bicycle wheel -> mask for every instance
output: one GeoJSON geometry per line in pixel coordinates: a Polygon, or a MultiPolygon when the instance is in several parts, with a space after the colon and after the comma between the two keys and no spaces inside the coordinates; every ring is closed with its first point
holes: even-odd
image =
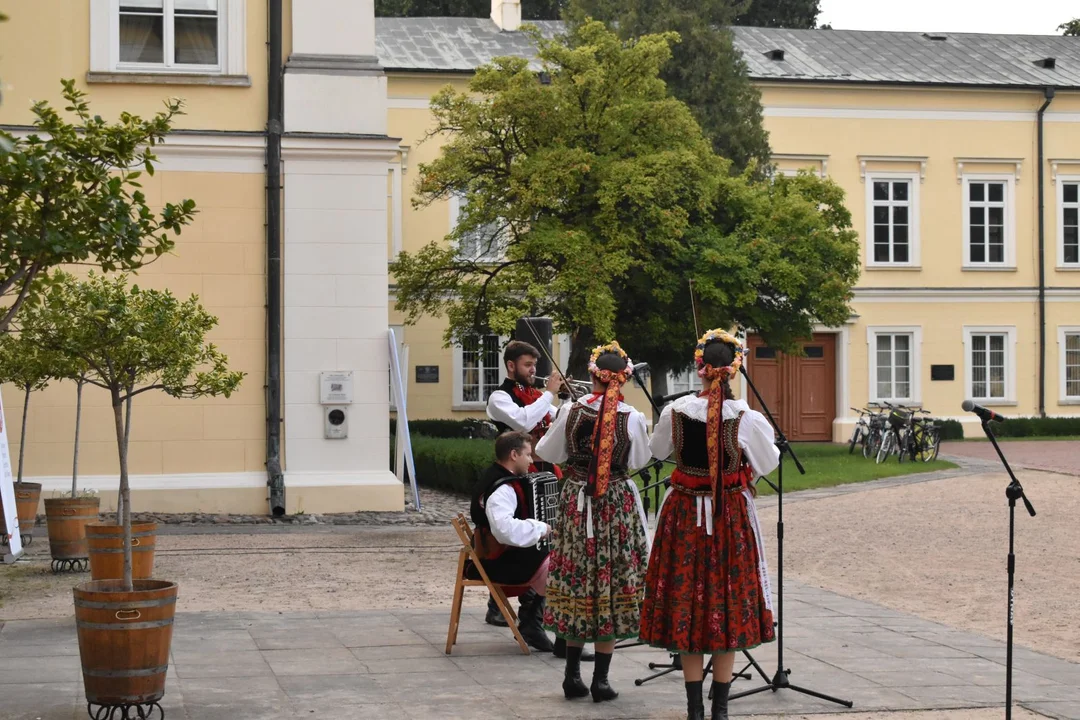
{"type": "Polygon", "coordinates": [[[881,444],[876,455],[876,463],[880,464],[885,461],[892,452],[896,441],[895,436],[895,432],[889,431],[884,436],[881,442],[881,444]]]}
{"type": "Polygon", "coordinates": [[[935,427],[931,430],[930,437],[930,445],[931,449],[925,461],[929,462],[937,459],[940,451],[941,441],[941,427],[935,427]]]}
{"type": "Polygon", "coordinates": [[[862,436],[861,427],[860,425],[856,425],[849,443],[849,454],[853,454],[855,448],[859,441],[862,436]]]}
{"type": "Polygon", "coordinates": [[[903,463],[909,460],[913,459],[914,443],[916,442],[912,430],[905,430],[900,439],[898,447],[898,462],[903,463]]]}
{"type": "Polygon", "coordinates": [[[875,458],[880,447],[882,438],[882,434],[880,429],[874,428],[867,433],[863,446],[863,455],[865,459],[875,458]]]}

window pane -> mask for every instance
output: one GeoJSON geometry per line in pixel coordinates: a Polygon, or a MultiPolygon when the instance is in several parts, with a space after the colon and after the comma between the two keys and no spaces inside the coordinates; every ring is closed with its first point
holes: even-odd
{"type": "Polygon", "coordinates": [[[989,183],[988,188],[989,200],[992,202],[1003,202],[1004,196],[1004,183],[989,183]]]}
{"type": "Polygon", "coordinates": [[[216,15],[205,17],[186,17],[176,16],[175,21],[175,60],[177,64],[218,65],[218,21],[216,15]]]}
{"type": "Polygon", "coordinates": [[[970,262],[985,262],[984,228],[980,227],[972,227],[970,231],[971,238],[970,249],[970,262]]]}
{"type": "Polygon", "coordinates": [[[163,21],[163,12],[160,8],[162,2],[157,2],[158,10],[143,9],[139,14],[129,14],[124,12],[126,6],[122,6],[119,18],[119,60],[125,63],[153,63],[160,64],[164,62],[163,21]]]}
{"type": "Polygon", "coordinates": [[[908,207],[893,207],[893,223],[899,225],[908,225],[908,207]]]}
{"type": "Polygon", "coordinates": [[[985,197],[984,183],[973,182],[969,184],[969,199],[972,201],[983,201],[985,197]]]}
{"type": "Polygon", "coordinates": [[[1075,264],[1080,263],[1080,247],[1074,243],[1073,245],[1065,247],[1064,258],[1064,263],[1075,264]]]}
{"type": "Polygon", "coordinates": [[[989,225],[1004,225],[1004,208],[1000,207],[992,207],[987,209],[989,225]]]}
{"type": "Polygon", "coordinates": [[[879,224],[888,224],[889,220],[889,210],[888,206],[874,206],[874,223],[879,224]]]}
{"type": "Polygon", "coordinates": [[[969,214],[970,224],[973,226],[981,226],[985,224],[985,209],[981,207],[971,207],[969,214]]]}
{"type": "Polygon", "coordinates": [[[908,196],[909,184],[905,181],[893,182],[893,200],[900,201],[908,201],[908,196]]]}
{"type": "Polygon", "coordinates": [[[889,200],[889,183],[884,181],[878,181],[873,183],[873,200],[889,200]]]}
{"type": "Polygon", "coordinates": [[[187,14],[200,13],[216,13],[218,9],[218,0],[174,0],[175,9],[179,13],[187,14]]]}
{"type": "Polygon", "coordinates": [[[894,228],[893,239],[893,262],[909,262],[909,256],[908,229],[905,225],[894,228]]]}
{"type": "Polygon", "coordinates": [[[1066,341],[1066,366],[1065,370],[1066,386],[1066,396],[1071,397],[1080,397],[1080,334],[1068,334],[1065,339],[1066,341]]]}
{"type": "Polygon", "coordinates": [[[1063,198],[1065,202],[1072,203],[1078,202],[1078,187],[1080,187],[1077,183],[1065,183],[1063,186],[1063,198]]]}
{"type": "Polygon", "coordinates": [[[1063,211],[1063,218],[1065,226],[1076,226],[1078,223],[1078,208],[1065,208],[1063,211]]]}

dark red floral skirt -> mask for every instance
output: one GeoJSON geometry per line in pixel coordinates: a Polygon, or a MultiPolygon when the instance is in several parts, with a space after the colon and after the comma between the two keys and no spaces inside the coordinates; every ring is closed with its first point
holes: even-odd
{"type": "Polygon", "coordinates": [[[716,517],[713,535],[708,536],[704,523],[698,527],[697,497],[673,489],[665,500],[658,522],[646,576],[646,588],[641,616],[640,639],[647,644],[673,652],[692,654],[711,654],[752,648],[775,639],[767,572],[752,498],[742,491],[730,490],[725,494],[723,517],[716,517]]]}

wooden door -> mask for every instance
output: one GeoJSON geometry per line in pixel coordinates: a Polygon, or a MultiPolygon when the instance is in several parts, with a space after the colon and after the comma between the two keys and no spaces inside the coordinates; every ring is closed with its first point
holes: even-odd
{"type": "MultiPolygon", "coordinates": [[[[832,425],[836,415],[835,398],[836,389],[835,334],[815,334],[811,339],[801,342],[804,354],[800,356],[787,355],[765,345],[759,336],[749,335],[747,371],[768,407],[791,441],[832,441],[832,425]]],[[[750,392],[748,402],[753,409],[761,410],[761,405],[750,392]]]]}

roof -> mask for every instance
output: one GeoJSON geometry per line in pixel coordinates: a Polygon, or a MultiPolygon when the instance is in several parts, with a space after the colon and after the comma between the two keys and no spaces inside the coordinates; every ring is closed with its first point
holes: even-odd
{"type": "MultiPolygon", "coordinates": [[[[376,52],[380,63],[386,70],[470,73],[496,58],[506,56],[535,58],[536,50],[528,36],[521,32],[504,32],[489,18],[380,18],[375,20],[376,52]]],[[[552,21],[532,21],[544,37],[552,37],[562,31],[563,23],[552,21]]]]}
{"type": "Polygon", "coordinates": [[[993,35],[987,34],[890,32],[838,30],[799,30],[735,27],[736,43],[748,63],[751,77],[761,80],[910,84],[936,84],[958,86],[1080,87],[1080,38],[1052,36],[993,35]],[[1054,69],[1044,68],[1035,63],[1046,58],[1055,58],[1054,69]],[[784,51],[783,60],[771,60],[766,54],[777,49],[784,51]]]}
{"type": "MultiPolygon", "coordinates": [[[[1035,87],[1080,88],[1080,37],[828,30],[794,30],[770,28],[735,27],[735,43],[746,59],[752,79],[760,81],[907,84],[984,87],[1035,87]],[[1054,57],[1054,68],[1041,67],[1035,63],[1054,57]],[[782,49],[784,59],[771,59],[770,52],[782,49]]],[[[488,18],[376,18],[376,51],[381,65],[389,71],[470,73],[499,56],[535,58],[535,49],[524,32],[503,32],[488,18]]],[[[553,37],[564,29],[561,21],[533,22],[545,37],[553,37]]]]}

